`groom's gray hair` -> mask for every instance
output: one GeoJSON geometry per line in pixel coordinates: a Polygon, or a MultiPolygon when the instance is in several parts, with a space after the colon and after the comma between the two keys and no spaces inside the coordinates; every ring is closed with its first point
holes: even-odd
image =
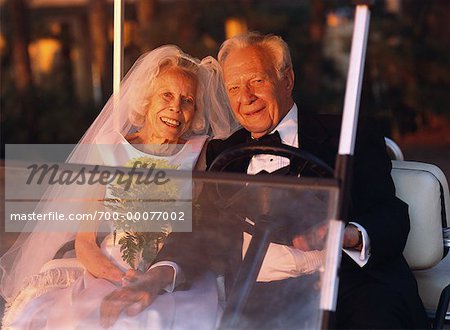
{"type": "Polygon", "coordinates": [[[218,55],[218,61],[222,67],[227,57],[233,50],[240,49],[252,46],[258,46],[271,53],[275,61],[276,70],[279,78],[283,78],[287,69],[292,69],[292,63],[289,48],[285,41],[280,37],[272,34],[264,35],[258,32],[248,32],[228,39],[222,43],[218,55]]]}

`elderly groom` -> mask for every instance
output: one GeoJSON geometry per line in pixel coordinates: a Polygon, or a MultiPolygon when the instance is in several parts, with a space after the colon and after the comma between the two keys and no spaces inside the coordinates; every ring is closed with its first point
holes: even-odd
{"type": "MultiPolygon", "coordinates": [[[[357,137],[352,192],[352,207],[350,219],[354,223],[347,226],[344,236],[344,247],[347,253],[343,253],[336,319],[337,328],[427,328],[427,323],[423,307],[418,295],[415,281],[402,254],[409,229],[409,222],[406,205],[396,198],[390,172],[390,162],[386,154],[383,140],[371,134],[357,137]]],[[[249,33],[225,41],[220,50],[218,58],[223,70],[225,84],[234,114],[244,128],[224,141],[210,141],[207,153],[207,165],[211,164],[214,158],[229,147],[245,142],[248,137],[257,139],[275,131],[279,133],[282,143],[308,151],[333,166],[337,151],[338,125],[332,119],[306,115],[299,111],[291,96],[294,82],[294,75],[288,47],[282,39],[276,36],[265,36],[253,33],[249,33]]],[[[253,174],[263,170],[272,172],[285,164],[271,156],[259,156],[240,166],[240,170],[253,174]]],[[[298,246],[300,242],[294,236],[293,245],[298,246]]],[[[367,134],[367,129],[359,130],[367,134]]]]}
{"type": "MultiPolygon", "coordinates": [[[[424,309],[417,292],[417,285],[402,254],[409,229],[409,222],[406,205],[395,197],[394,187],[390,174],[391,165],[386,153],[383,139],[360,129],[355,152],[353,185],[351,190],[352,204],[350,215],[351,224],[347,226],[344,236],[344,251],[342,259],[336,318],[336,327],[341,328],[428,328],[424,309]]],[[[294,75],[288,47],[280,37],[248,33],[225,41],[221,48],[218,57],[223,70],[224,80],[234,115],[244,127],[225,140],[214,140],[209,143],[206,155],[208,167],[222,151],[245,142],[250,138],[259,139],[277,130],[282,143],[308,151],[334,167],[340,125],[328,117],[308,116],[298,109],[291,96],[294,82],[294,75]]],[[[223,258],[224,274],[232,274],[235,270],[231,269],[242,248],[242,237],[249,236],[240,232],[220,232],[226,227],[221,227],[215,235],[230,239],[221,252],[216,241],[198,237],[195,232],[191,235],[173,235],[158,256],[159,261],[170,261],[177,264],[188,280],[201,270],[213,266],[200,263],[209,251],[215,254],[210,259],[217,263],[217,258],[223,258]],[[197,252],[187,249],[186,245],[197,248],[197,252]]],[[[277,275],[272,280],[270,271],[265,273],[265,282],[256,285],[269,301],[260,301],[255,314],[246,310],[250,328],[273,328],[270,321],[274,314],[283,311],[279,307],[280,302],[271,301],[271,291],[286,287],[292,288],[292,299],[301,299],[294,287],[301,284],[304,276],[290,278],[277,275]]],[[[140,310],[149,305],[155,298],[155,292],[169,284],[174,272],[170,266],[155,267],[147,275],[146,286],[137,287],[129,301],[140,302],[140,310]]],[[[235,165],[231,170],[255,175],[262,170],[271,173],[286,165],[285,160],[272,156],[261,155],[235,165]]],[[[111,313],[108,298],[102,306],[102,314],[109,313],[112,320],[131,304],[120,305],[111,313]]],[[[293,233],[292,248],[301,247],[301,238],[293,233]]]]}

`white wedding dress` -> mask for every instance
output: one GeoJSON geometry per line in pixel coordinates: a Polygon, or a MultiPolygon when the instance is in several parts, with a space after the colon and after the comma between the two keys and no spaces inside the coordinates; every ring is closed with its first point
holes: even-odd
{"type": "MultiPolygon", "coordinates": [[[[3,328],[8,329],[95,329],[100,328],[100,305],[103,298],[118,287],[106,280],[93,277],[76,259],[51,260],[44,266],[40,274],[34,277],[22,291],[7,311],[3,320],[3,328]]],[[[221,310],[218,301],[217,280],[210,272],[194,283],[189,290],[162,294],[145,310],[136,316],[130,317],[122,313],[114,325],[114,329],[214,329],[221,310]]],[[[115,146],[115,153],[105,153],[105,164],[113,166],[121,166],[131,159],[141,157],[147,157],[163,159],[183,170],[192,170],[197,160],[207,136],[193,136],[183,147],[180,151],[170,157],[160,157],[147,154],[135,148],[124,139],[122,144],[115,146]]],[[[118,244],[114,244],[112,234],[106,237],[101,246],[102,251],[117,265],[125,271],[130,268],[122,259],[118,244]]]]}

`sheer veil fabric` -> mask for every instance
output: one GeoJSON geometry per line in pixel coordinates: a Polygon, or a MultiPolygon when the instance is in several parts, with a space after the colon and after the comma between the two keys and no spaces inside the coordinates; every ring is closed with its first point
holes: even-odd
{"type": "MultiPolygon", "coordinates": [[[[196,110],[190,131],[185,135],[186,140],[192,134],[209,135],[215,138],[225,138],[239,128],[232,115],[225,90],[223,84],[220,66],[214,58],[207,57],[200,61],[182,52],[178,47],[171,45],[165,45],[141,56],[123,79],[119,93],[111,97],[93,123],[83,136],[66,161],[67,163],[104,165],[104,162],[96,150],[96,145],[101,144],[113,145],[123,143],[123,137],[139,128],[134,125],[134,116],[145,109],[149,88],[153,80],[158,74],[159,67],[162,61],[172,61],[176,63],[183,61],[188,61],[198,68],[197,74],[198,82],[196,100],[196,110]]],[[[0,259],[0,270],[1,280],[0,293],[8,303],[12,302],[23,287],[32,280],[33,275],[38,274],[44,264],[52,259],[59,248],[67,242],[75,238],[77,227],[67,232],[50,232],[50,228],[42,228],[50,225],[39,223],[34,229],[21,233],[18,240],[0,259]]],[[[65,188],[51,188],[46,190],[35,212],[54,211],[61,205],[56,205],[51,201],[55,197],[70,197],[76,195],[95,199],[100,193],[91,187],[79,186],[65,188]]],[[[82,210],[69,210],[74,213],[82,210]]]]}

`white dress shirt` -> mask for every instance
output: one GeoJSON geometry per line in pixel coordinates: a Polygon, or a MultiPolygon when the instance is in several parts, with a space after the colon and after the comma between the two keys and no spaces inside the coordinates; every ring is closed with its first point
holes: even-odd
{"type": "MultiPolygon", "coordinates": [[[[277,126],[271,133],[278,131],[282,143],[290,146],[299,147],[297,129],[298,131],[297,107],[294,103],[294,105],[277,126]]],[[[247,174],[256,174],[262,170],[264,170],[270,173],[288,165],[289,165],[289,159],[280,156],[266,155],[256,155],[251,160],[247,170],[247,174]]]]}

